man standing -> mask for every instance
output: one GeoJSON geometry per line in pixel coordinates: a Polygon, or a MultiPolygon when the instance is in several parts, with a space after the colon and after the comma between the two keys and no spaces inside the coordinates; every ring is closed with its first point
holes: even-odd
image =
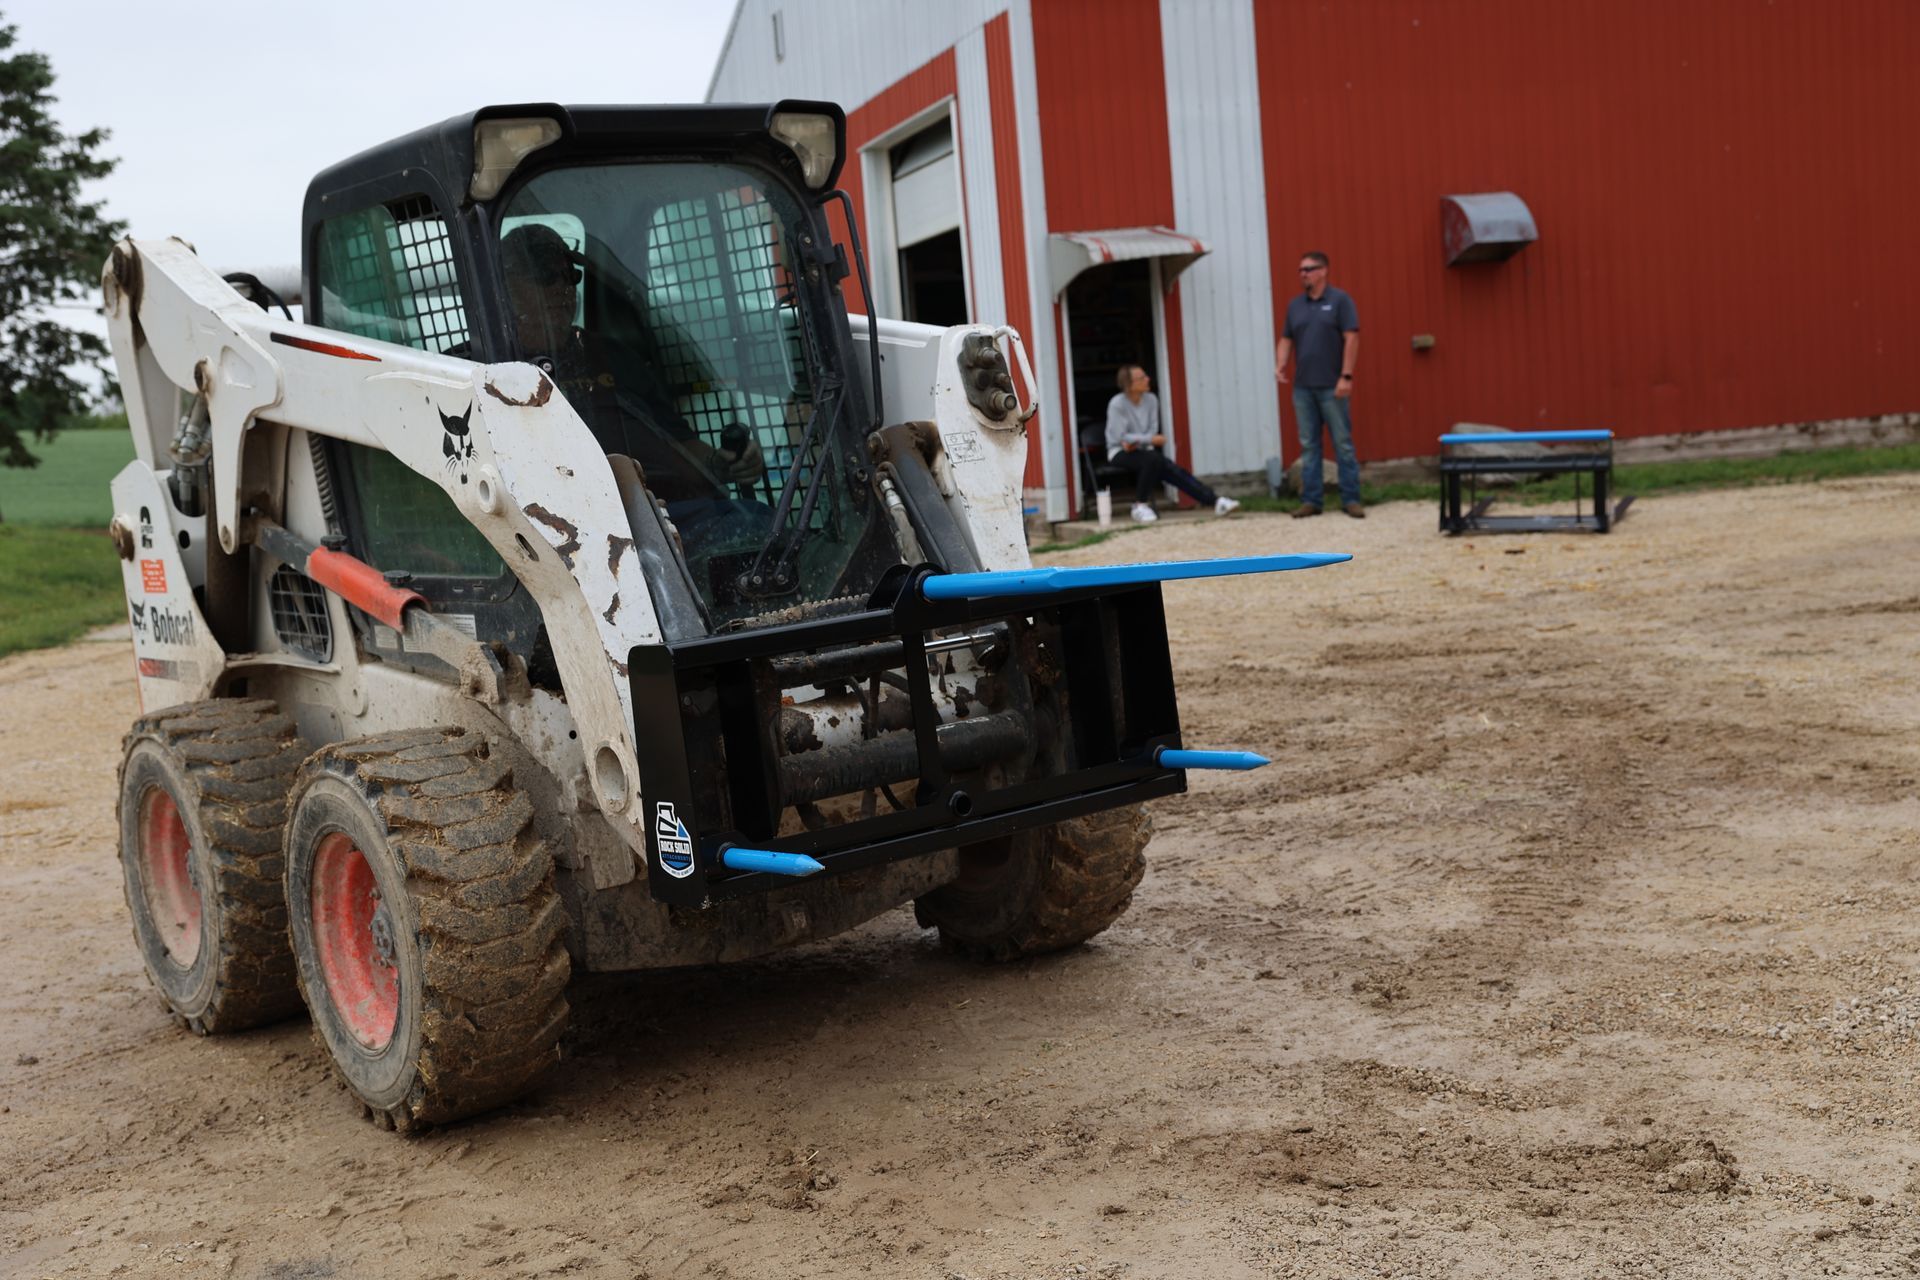
{"type": "Polygon", "coordinates": [[[1289,302],[1284,330],[1276,351],[1276,378],[1284,387],[1289,381],[1287,367],[1290,354],[1298,354],[1292,394],[1302,452],[1302,506],[1293,513],[1296,518],[1321,515],[1324,493],[1321,435],[1323,426],[1333,439],[1343,511],[1353,518],[1365,518],[1360,499],[1359,470],[1351,432],[1350,404],[1359,340],[1357,312],[1350,295],[1328,283],[1329,259],[1324,252],[1310,251],[1302,255],[1299,270],[1304,292],[1289,302]]]}
{"type": "Polygon", "coordinates": [[[1217,515],[1228,515],[1239,507],[1239,501],[1220,495],[1160,452],[1167,441],[1161,430],[1157,397],[1150,390],[1150,377],[1139,365],[1126,365],[1117,371],[1116,381],[1119,391],[1108,403],[1106,439],[1110,462],[1136,474],[1136,493],[1131,515],[1136,522],[1147,523],[1158,519],[1152,503],[1154,493],[1164,484],[1170,484],[1203,505],[1212,505],[1217,515]]]}

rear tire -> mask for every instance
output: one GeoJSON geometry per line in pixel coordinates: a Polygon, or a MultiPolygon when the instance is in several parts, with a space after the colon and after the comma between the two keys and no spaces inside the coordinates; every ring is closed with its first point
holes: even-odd
{"type": "Polygon", "coordinates": [[[1003,961],[1059,950],[1079,944],[1108,928],[1124,913],[1145,870],[1144,850],[1152,835],[1152,821],[1144,806],[1136,803],[960,850],[960,877],[916,901],[916,916],[923,927],[937,928],[946,947],[979,960],[1003,961]]]}
{"type": "Polygon", "coordinates": [[[302,769],[291,800],[287,837],[286,892],[301,991],[338,1073],[375,1124],[400,1131],[455,1120],[504,1103],[526,1091],[556,1059],[570,1010],[564,993],[570,974],[562,904],[554,886],[550,851],[532,830],[533,804],[512,782],[511,768],[479,734],[436,727],[344,742],[317,752],[302,769]]]}
{"type": "Polygon", "coordinates": [[[305,751],[290,720],[271,701],[226,699],[186,704],[142,716],[125,739],[119,778],[120,861],[137,943],[149,976],[178,1022],[199,1034],[225,1033],[273,1022],[299,1009],[282,882],[281,843],[288,789],[305,751]]]}

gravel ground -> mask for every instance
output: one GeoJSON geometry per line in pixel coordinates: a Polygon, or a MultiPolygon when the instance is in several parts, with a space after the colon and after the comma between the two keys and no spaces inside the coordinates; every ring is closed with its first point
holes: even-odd
{"type": "Polygon", "coordinates": [[[113,853],[113,767],[136,703],[125,642],[90,643],[0,661],[0,1274],[31,1276],[653,1276],[1154,1277],[1915,1275],[1920,1266],[1920,476],[1643,500],[1614,535],[1439,539],[1426,506],[1385,506],[1364,522],[1256,517],[1165,525],[1054,559],[1059,563],[1271,550],[1353,550],[1353,564],[1307,573],[1168,588],[1188,741],[1265,750],[1277,763],[1252,775],[1194,776],[1190,794],[1161,804],[1148,878],[1119,926],[1070,955],[990,970],[948,959],[901,911],[833,942],[734,967],[582,980],[568,1058],[534,1097],[499,1114],[411,1141],[373,1130],[335,1085],[303,1021],[218,1041],[189,1038],[162,1016],[133,951],[113,853]]]}

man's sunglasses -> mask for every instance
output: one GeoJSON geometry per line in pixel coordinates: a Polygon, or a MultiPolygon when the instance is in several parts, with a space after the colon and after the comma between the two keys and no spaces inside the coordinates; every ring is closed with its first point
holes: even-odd
{"type": "Polygon", "coordinates": [[[1317,265],[1302,266],[1298,269],[1300,274],[1308,274],[1325,269],[1324,265],[1316,264],[1317,265]]]}

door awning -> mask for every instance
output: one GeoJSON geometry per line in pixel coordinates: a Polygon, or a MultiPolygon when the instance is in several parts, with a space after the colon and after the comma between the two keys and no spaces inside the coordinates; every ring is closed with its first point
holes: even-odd
{"type": "Polygon", "coordinates": [[[1151,258],[1162,259],[1162,287],[1170,287],[1176,277],[1200,257],[1210,252],[1210,247],[1200,239],[1164,225],[1093,231],[1054,233],[1049,237],[1049,268],[1053,294],[1057,298],[1078,275],[1093,267],[1109,263],[1151,258]]]}

